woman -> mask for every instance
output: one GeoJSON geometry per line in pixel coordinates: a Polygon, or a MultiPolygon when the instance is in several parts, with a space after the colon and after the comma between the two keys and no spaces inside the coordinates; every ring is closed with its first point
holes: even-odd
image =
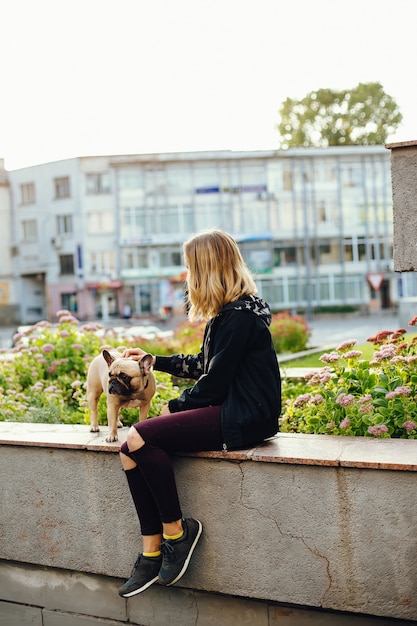
{"type": "MultiPolygon", "coordinates": [[[[196,384],[166,405],[160,416],[136,424],[130,428],[126,442],[121,446],[120,457],[140,522],[143,546],[130,578],[118,592],[123,597],[129,597],[141,592],[155,582],[171,586],[183,576],[202,532],[202,524],[198,520],[182,517],[170,455],[176,451],[191,452],[210,450],[226,450],[252,446],[276,434],[281,406],[281,384],[278,364],[269,329],[271,315],[267,304],[255,295],[256,285],[233,238],[222,230],[212,230],[193,237],[183,245],[187,276],[190,321],[207,320],[201,352],[195,355],[154,356],[153,369],[196,380],[196,384]]],[[[141,349],[127,349],[122,356],[139,360],[144,353],[141,349]]]]}

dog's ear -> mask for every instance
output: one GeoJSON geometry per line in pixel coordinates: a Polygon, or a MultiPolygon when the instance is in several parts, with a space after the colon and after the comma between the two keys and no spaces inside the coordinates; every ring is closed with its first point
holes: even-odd
{"type": "Polygon", "coordinates": [[[139,367],[143,375],[148,375],[151,370],[153,361],[153,357],[152,355],[148,353],[149,354],[145,354],[139,362],[139,367]]]}
{"type": "Polygon", "coordinates": [[[107,350],[103,350],[102,354],[108,366],[110,367],[110,366],[115,359],[114,358],[107,350]]]}

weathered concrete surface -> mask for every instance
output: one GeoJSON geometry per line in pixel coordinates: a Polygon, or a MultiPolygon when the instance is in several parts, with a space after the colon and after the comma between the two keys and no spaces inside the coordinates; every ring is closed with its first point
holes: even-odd
{"type": "MultiPolygon", "coordinates": [[[[181,587],[306,607],[320,607],[363,614],[417,620],[417,501],[415,497],[415,471],[367,469],[364,459],[367,441],[358,441],[359,454],[350,467],[340,467],[326,452],[326,444],[339,446],[342,438],[323,437],[323,458],[279,462],[263,462],[260,455],[256,461],[242,455],[243,461],[204,457],[178,457],[174,460],[184,516],[197,516],[204,524],[204,533],[188,572],[181,581],[181,587]]],[[[4,445],[0,446],[1,529],[0,559],[121,578],[128,577],[140,546],[138,523],[117,453],[54,447],[4,445]]],[[[368,439],[372,467],[387,466],[387,459],[377,452],[381,442],[368,439]]],[[[402,449],[415,452],[417,462],[417,442],[408,441],[402,449]]],[[[312,436],[299,436],[297,441],[305,441],[307,450],[312,436]]],[[[355,457],[354,441],[344,443],[351,446],[351,460],[355,457]]]]}
{"type": "Polygon", "coordinates": [[[387,148],[391,149],[391,167],[393,210],[394,242],[394,270],[400,272],[417,271],[417,249],[416,245],[417,229],[417,141],[410,141],[393,144],[387,144],[387,148]]]}
{"type": "Polygon", "coordinates": [[[145,592],[126,601],[115,595],[114,589],[121,581],[96,575],[79,573],[5,561],[0,561],[0,597],[7,601],[0,601],[0,626],[127,626],[131,624],[143,626],[220,626],[319,626],[412,626],[414,622],[407,620],[392,620],[388,618],[377,618],[349,613],[326,612],[322,610],[280,605],[269,602],[209,593],[176,587],[163,588],[156,584],[145,592]]]}

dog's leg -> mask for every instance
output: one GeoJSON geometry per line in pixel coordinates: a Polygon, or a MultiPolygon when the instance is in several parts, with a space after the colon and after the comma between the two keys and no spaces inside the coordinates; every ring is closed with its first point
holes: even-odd
{"type": "Polygon", "coordinates": [[[90,410],[90,432],[99,432],[98,417],[98,403],[102,392],[98,393],[94,390],[90,390],[87,394],[87,399],[90,410]]]}
{"type": "Polygon", "coordinates": [[[144,402],[140,404],[139,411],[139,421],[142,421],[147,419],[147,418],[151,403],[149,400],[149,402],[141,401],[144,402]]]}
{"type": "Polygon", "coordinates": [[[118,400],[114,396],[110,395],[107,398],[107,414],[109,430],[109,435],[104,439],[108,442],[114,442],[118,440],[117,430],[118,424],[118,417],[119,407],[118,400]]]}

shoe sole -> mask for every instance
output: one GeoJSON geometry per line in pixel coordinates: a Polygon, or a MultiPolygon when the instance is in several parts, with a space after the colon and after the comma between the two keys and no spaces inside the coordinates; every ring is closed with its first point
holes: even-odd
{"type": "Polygon", "coordinates": [[[121,594],[119,593],[120,597],[127,598],[131,597],[145,590],[153,584],[158,581],[158,576],[156,576],[156,577],[149,581],[144,585],[138,589],[135,590],[130,592],[121,594]]]}
{"type": "Polygon", "coordinates": [[[191,547],[186,560],[180,572],[175,579],[171,582],[166,584],[165,586],[169,586],[173,585],[180,580],[185,573],[187,569],[192,556],[194,550],[202,533],[202,525],[200,521],[196,520],[198,523],[198,532],[191,547]]]}

